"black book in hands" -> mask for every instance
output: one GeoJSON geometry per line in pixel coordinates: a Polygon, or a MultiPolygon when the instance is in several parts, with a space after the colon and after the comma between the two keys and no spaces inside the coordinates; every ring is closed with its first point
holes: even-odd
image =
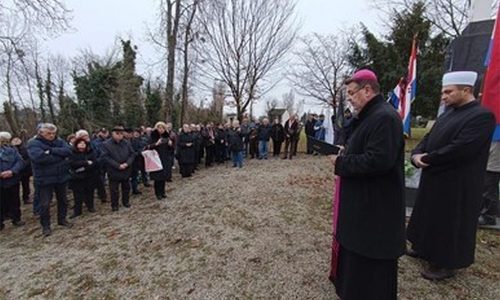
{"type": "Polygon", "coordinates": [[[341,148],[335,145],[330,144],[324,141],[316,139],[311,136],[307,137],[311,146],[313,150],[321,154],[328,155],[338,155],[341,149],[341,148]]]}

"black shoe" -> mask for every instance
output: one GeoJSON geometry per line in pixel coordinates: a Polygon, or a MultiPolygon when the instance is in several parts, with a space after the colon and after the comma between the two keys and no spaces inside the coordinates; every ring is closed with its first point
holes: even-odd
{"type": "Polygon", "coordinates": [[[52,230],[51,229],[47,227],[48,228],[43,228],[42,231],[42,235],[45,237],[47,237],[51,235],[52,234],[52,230]]]}
{"type": "Polygon", "coordinates": [[[112,207],[112,211],[114,212],[119,210],[119,208],[117,207],[112,207]]]}
{"type": "Polygon", "coordinates": [[[450,278],[456,275],[456,271],[452,269],[430,267],[430,268],[426,270],[421,272],[422,277],[428,280],[435,281],[443,280],[449,278],[450,278]]]}
{"type": "Polygon", "coordinates": [[[5,226],[2,222],[0,225],[0,231],[2,231],[5,227],[5,226]]]}
{"type": "Polygon", "coordinates": [[[123,204],[124,207],[129,208],[131,207],[130,203],[125,203],[127,204],[123,204]]]}
{"type": "Polygon", "coordinates": [[[159,200],[160,201],[165,199],[163,196],[159,195],[156,196],[157,200],[159,200]]]}
{"type": "Polygon", "coordinates": [[[143,193],[137,190],[135,191],[133,191],[132,194],[135,195],[140,195],[143,193]]]}
{"type": "Polygon", "coordinates": [[[89,208],[88,211],[88,212],[93,213],[97,212],[96,211],[95,208],[91,207],[93,208],[89,208]]]}
{"type": "Polygon", "coordinates": [[[146,183],[143,184],[145,188],[146,187],[151,187],[151,184],[150,184],[146,182],[146,183]]]}
{"type": "Polygon", "coordinates": [[[73,219],[81,215],[81,213],[74,213],[68,217],[71,219],[73,219]]]}
{"type": "Polygon", "coordinates": [[[411,257],[418,258],[422,258],[422,257],[418,252],[411,248],[410,248],[406,250],[406,255],[407,255],[411,257]]]}
{"type": "Polygon", "coordinates": [[[172,182],[172,179],[167,179],[166,182],[172,182]]]}
{"type": "Polygon", "coordinates": [[[16,227],[20,227],[25,225],[26,223],[24,221],[18,220],[20,221],[13,221],[12,224],[16,227]]]}
{"type": "Polygon", "coordinates": [[[496,219],[496,218],[491,216],[481,215],[478,220],[478,225],[481,226],[493,226],[497,224],[496,219]]]}
{"type": "Polygon", "coordinates": [[[58,222],[58,225],[61,226],[68,228],[74,227],[72,226],[74,225],[66,220],[65,220],[61,222],[58,222]]]}

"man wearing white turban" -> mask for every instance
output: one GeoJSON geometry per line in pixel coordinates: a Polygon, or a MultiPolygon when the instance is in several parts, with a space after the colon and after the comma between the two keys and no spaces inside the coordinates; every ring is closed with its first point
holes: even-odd
{"type": "Polygon", "coordinates": [[[408,255],[426,260],[429,264],[429,268],[421,273],[423,277],[429,280],[440,280],[454,276],[456,269],[466,268],[474,262],[477,223],[480,210],[480,201],[489,149],[495,124],[494,115],[479,104],[475,98],[473,92],[477,76],[476,72],[452,72],[443,75],[442,100],[446,106],[446,112],[439,117],[431,130],[416,147],[412,153],[412,163],[423,170],[417,198],[407,230],[407,237],[413,246],[407,251],[408,255]]]}

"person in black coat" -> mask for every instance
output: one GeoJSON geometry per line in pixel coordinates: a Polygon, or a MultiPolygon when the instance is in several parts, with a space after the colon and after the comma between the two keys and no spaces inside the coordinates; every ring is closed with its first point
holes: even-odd
{"type": "Polygon", "coordinates": [[[299,129],[299,125],[295,115],[292,115],[285,123],[284,127],[285,133],[285,149],[283,159],[288,159],[286,158],[292,159],[292,158],[294,154],[294,148],[295,142],[297,138],[297,133],[299,129]]]}
{"type": "Polygon", "coordinates": [[[339,299],[379,299],[384,300],[397,299],[397,262],[399,257],[405,253],[405,213],[404,190],[404,140],[402,122],[397,112],[382,97],[376,75],[370,70],[360,70],[346,81],[349,100],[358,114],[354,124],[352,135],[343,154],[330,156],[335,168],[335,174],[341,178],[335,181],[341,184],[335,187],[339,196],[333,205],[338,208],[337,221],[335,225],[334,242],[339,244],[339,250],[332,255],[332,271],[329,278],[334,282],[339,299]]]}
{"type": "Polygon", "coordinates": [[[24,167],[20,174],[20,178],[22,189],[22,199],[24,204],[31,204],[32,202],[30,198],[31,191],[30,184],[30,179],[32,175],[31,161],[30,160],[27,149],[22,141],[19,137],[14,137],[11,142],[11,145],[15,147],[21,156],[24,162],[24,167]]]}
{"type": "Polygon", "coordinates": [[[171,178],[172,166],[172,158],[174,155],[175,148],[174,140],[171,139],[170,135],[167,131],[167,125],[163,122],[158,122],[154,127],[154,129],[151,133],[151,140],[149,145],[147,145],[146,149],[151,150],[155,150],[158,152],[163,168],[161,171],[150,172],[150,178],[154,181],[154,185],[155,195],[158,200],[162,200],[166,198],[165,185],[168,178],[171,178]]]}
{"type": "Polygon", "coordinates": [[[205,165],[206,167],[210,167],[214,161],[215,157],[215,135],[216,137],[215,131],[213,127],[213,123],[207,124],[207,125],[202,132],[202,136],[204,140],[205,150],[206,155],[205,160],[205,165]]]}
{"type": "MultiPolygon", "coordinates": [[[[133,164],[131,178],[131,182],[132,194],[137,195],[142,194],[138,188],[139,183],[139,179],[140,174],[144,168],[144,157],[142,156],[142,152],[149,142],[145,140],[142,136],[141,129],[139,128],[133,131],[133,135],[130,140],[132,148],[135,152],[135,159],[133,164]]],[[[147,180],[144,180],[146,175],[142,173],[142,179],[143,183],[147,183],[147,180]]]]}
{"type": "Polygon", "coordinates": [[[109,185],[111,200],[112,211],[118,211],[119,207],[119,197],[120,193],[119,189],[121,185],[122,199],[122,203],[124,207],[130,207],[129,197],[130,195],[130,178],[132,170],[132,166],[135,158],[135,152],[132,148],[130,142],[124,139],[124,135],[125,129],[119,125],[112,129],[112,138],[102,144],[102,159],[106,167],[109,179],[109,185]]]}
{"type": "Polygon", "coordinates": [[[11,135],[7,132],[0,132],[0,230],[4,229],[4,218],[8,216],[12,219],[12,224],[17,227],[24,225],[24,223],[21,219],[20,201],[19,192],[19,176],[24,166],[23,159],[14,147],[10,146],[11,135]]]}
{"type": "Polygon", "coordinates": [[[218,164],[221,164],[225,162],[226,158],[227,133],[225,129],[223,124],[219,124],[217,129],[215,131],[215,159],[218,164]]]}
{"type": "Polygon", "coordinates": [[[267,159],[268,157],[268,146],[272,133],[272,127],[269,123],[269,119],[265,117],[262,121],[262,124],[258,127],[257,131],[259,154],[258,158],[261,159],[267,159]]]}
{"type": "Polygon", "coordinates": [[[92,213],[95,212],[94,201],[94,191],[96,187],[99,174],[97,162],[97,155],[85,138],[77,138],[73,147],[72,154],[69,159],[70,173],[71,178],[69,184],[69,188],[73,190],[74,199],[75,203],[74,207],[74,211],[70,218],[74,218],[80,216],[82,213],[82,204],[84,203],[88,211],[92,213]]]}
{"type": "Polygon", "coordinates": [[[275,118],[273,126],[272,124],[271,136],[273,143],[273,156],[279,156],[281,151],[281,147],[283,142],[285,138],[285,134],[283,125],[280,123],[278,118],[275,118]]]}
{"type": "Polygon", "coordinates": [[[305,126],[305,131],[307,139],[307,154],[313,154],[312,144],[310,141],[309,137],[313,137],[315,136],[315,132],[314,127],[317,121],[315,117],[315,114],[308,114],[308,117],[305,126]]]}
{"type": "Polygon", "coordinates": [[[412,248],[408,251],[409,255],[422,258],[429,262],[429,267],[420,274],[425,278],[431,280],[444,279],[455,275],[455,270],[468,267],[474,262],[478,216],[480,212],[480,202],[491,141],[495,125],[495,119],[492,113],[480,105],[473,95],[473,87],[477,77],[476,72],[454,72],[443,75],[442,99],[447,107],[446,112],[439,117],[430,131],[412,152],[412,161],[414,165],[423,169],[416,201],[408,227],[408,239],[412,244],[412,248]]]}
{"type": "Polygon", "coordinates": [[[228,131],[228,146],[231,153],[231,157],[233,161],[233,167],[242,168],[243,164],[244,139],[244,135],[241,131],[240,125],[238,120],[234,120],[232,124],[232,128],[228,131]]]}
{"type": "Polygon", "coordinates": [[[194,145],[195,140],[192,134],[191,134],[189,125],[184,124],[181,132],[178,138],[177,148],[177,152],[180,169],[180,174],[181,172],[182,177],[190,177],[194,171],[194,167],[196,163],[196,151],[194,145]]]}

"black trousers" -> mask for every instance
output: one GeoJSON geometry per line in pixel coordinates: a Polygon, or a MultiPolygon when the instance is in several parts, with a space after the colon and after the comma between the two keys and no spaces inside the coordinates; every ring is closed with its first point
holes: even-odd
{"type": "Polygon", "coordinates": [[[165,196],[165,188],[166,182],[165,180],[161,181],[159,180],[155,180],[154,183],[154,188],[155,194],[158,198],[159,197],[165,196]]]}
{"type": "Polygon", "coordinates": [[[17,222],[21,220],[20,200],[19,191],[19,184],[8,187],[0,187],[0,224],[4,224],[3,223],[7,216],[10,217],[13,223],[17,222]]]}
{"type": "Polygon", "coordinates": [[[120,188],[121,187],[122,204],[124,205],[128,205],[129,203],[130,191],[131,188],[129,179],[122,180],[116,181],[118,180],[111,180],[110,178],[109,183],[110,194],[111,200],[111,204],[112,208],[119,208],[120,188]]]}
{"type": "Polygon", "coordinates": [[[249,153],[251,157],[252,158],[259,157],[259,155],[258,142],[256,138],[252,140],[250,140],[249,145],[249,153]]]}
{"type": "Polygon", "coordinates": [[[211,145],[206,147],[206,153],[205,166],[207,167],[211,166],[214,161],[215,153],[215,145],[211,145]]]}
{"type": "Polygon", "coordinates": [[[391,260],[384,260],[369,258],[348,250],[341,246],[340,247],[337,269],[337,276],[333,283],[335,285],[337,294],[341,300],[364,300],[368,299],[387,300],[397,300],[397,259],[391,260]]]}
{"type": "Polygon", "coordinates": [[[194,164],[186,164],[182,163],[184,164],[180,164],[180,172],[182,176],[183,177],[187,177],[191,176],[194,170],[194,164]]]}
{"type": "Polygon", "coordinates": [[[82,180],[78,182],[73,184],[73,193],[75,202],[74,209],[74,214],[79,216],[82,212],[82,207],[84,203],[88,210],[94,209],[94,186],[91,178],[86,180],[82,180]]]}
{"type": "Polygon", "coordinates": [[[30,177],[32,176],[23,176],[21,177],[22,195],[22,199],[25,203],[29,201],[30,193],[31,193],[30,182],[30,177]]]}
{"type": "Polygon", "coordinates": [[[226,159],[226,146],[223,144],[218,144],[214,147],[216,147],[215,152],[216,150],[215,156],[216,162],[221,163],[223,163],[226,159]]]}
{"type": "Polygon", "coordinates": [[[482,200],[481,211],[481,215],[488,217],[496,218],[500,213],[498,209],[499,195],[499,190],[498,186],[500,178],[500,172],[493,172],[487,171],[485,176],[484,185],[484,190],[482,200]]]}
{"type": "Polygon", "coordinates": [[[67,195],[67,183],[63,183],[61,184],[52,184],[44,186],[39,186],[40,200],[40,222],[43,228],[50,228],[50,203],[53,197],[54,192],[56,197],[57,203],[57,215],[58,225],[66,221],[67,209],[68,204],[67,195]]]}
{"type": "Polygon", "coordinates": [[[106,201],[107,195],[106,196],[105,181],[106,171],[102,168],[99,173],[99,175],[96,181],[96,187],[98,196],[101,201],[106,201]]]}
{"type": "Polygon", "coordinates": [[[281,150],[282,142],[280,141],[274,141],[273,139],[273,156],[279,156],[281,152],[281,150]]]}

